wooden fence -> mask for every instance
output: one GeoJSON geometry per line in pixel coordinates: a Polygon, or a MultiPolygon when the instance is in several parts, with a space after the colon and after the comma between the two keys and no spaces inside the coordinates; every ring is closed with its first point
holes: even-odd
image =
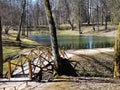
{"type": "MultiPolygon", "coordinates": [[[[25,76],[26,73],[29,74],[29,78],[32,79],[34,76],[35,78],[36,73],[38,74],[39,72],[39,74],[43,71],[41,70],[51,71],[52,74],[52,71],[54,62],[53,64],[54,59],[53,61],[53,56],[51,48],[47,47],[39,47],[34,49],[33,49],[25,52],[18,55],[15,60],[9,60],[8,63],[8,71],[7,75],[9,79],[10,78],[13,76],[14,72],[18,73],[19,71],[16,69],[21,68],[22,71],[21,71],[24,76],[25,76]],[[23,69],[26,68],[25,67],[29,69],[27,70],[23,69]]],[[[66,58],[68,58],[64,50],[63,49],[59,49],[59,54],[60,52],[61,57],[66,58]]]]}

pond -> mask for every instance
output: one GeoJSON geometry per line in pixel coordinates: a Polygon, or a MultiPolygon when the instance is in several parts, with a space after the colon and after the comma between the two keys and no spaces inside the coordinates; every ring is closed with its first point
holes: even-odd
{"type": "MultiPolygon", "coordinates": [[[[100,48],[113,47],[114,45],[114,38],[103,37],[91,36],[58,36],[58,41],[59,47],[61,47],[65,49],[85,49],[100,48]]],[[[48,35],[35,35],[33,36],[29,36],[29,38],[38,42],[42,42],[47,44],[50,45],[50,36],[48,35]]]]}

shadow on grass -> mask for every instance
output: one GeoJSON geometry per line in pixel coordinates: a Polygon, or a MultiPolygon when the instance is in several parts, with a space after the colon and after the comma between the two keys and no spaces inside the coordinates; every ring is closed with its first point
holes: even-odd
{"type": "Polygon", "coordinates": [[[113,77],[113,61],[111,60],[108,60],[111,58],[112,60],[112,57],[112,56],[106,53],[103,54],[105,55],[110,58],[108,59],[109,58],[105,58],[102,54],[101,57],[99,56],[83,55],[77,55],[75,56],[80,57],[80,60],[74,61],[76,60],[71,61],[71,63],[75,70],[76,68],[77,72],[75,72],[79,75],[77,76],[87,76],[88,78],[88,76],[92,77],[90,76],[94,77],[92,76],[99,77],[113,77]]]}
{"type": "Polygon", "coordinates": [[[95,83],[116,83],[117,84],[118,83],[119,85],[120,81],[119,79],[106,78],[92,77],[74,77],[74,78],[60,79],[58,80],[56,79],[48,82],[74,82],[78,83],[83,82],[87,82],[90,83],[88,82],[95,83]]]}
{"type": "Polygon", "coordinates": [[[20,49],[29,48],[34,48],[38,46],[38,44],[36,45],[33,43],[34,44],[30,43],[25,42],[27,43],[19,41],[6,40],[4,40],[3,42],[3,46],[9,46],[20,47],[20,49]]]}

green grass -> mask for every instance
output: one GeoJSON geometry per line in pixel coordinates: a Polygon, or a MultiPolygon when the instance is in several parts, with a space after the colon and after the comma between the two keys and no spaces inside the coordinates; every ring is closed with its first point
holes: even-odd
{"type": "Polygon", "coordinates": [[[4,46],[3,49],[4,60],[6,60],[8,58],[17,54],[21,51],[19,47],[15,47],[11,46],[7,47],[9,46],[4,46]]]}
{"type": "MultiPolygon", "coordinates": [[[[43,45],[41,44],[36,42],[28,39],[27,38],[23,38],[21,39],[22,41],[21,42],[15,41],[15,38],[14,40],[10,39],[4,40],[3,38],[3,49],[4,59],[8,58],[8,57],[13,55],[18,54],[18,52],[22,51],[21,50],[34,48],[38,46],[43,45]]],[[[9,38],[11,38],[10,36],[9,38]]]]}
{"type": "Polygon", "coordinates": [[[3,51],[4,65],[4,73],[8,72],[6,71],[8,70],[6,61],[9,60],[11,60],[11,56],[12,57],[20,53],[25,51],[26,50],[27,50],[38,47],[39,46],[44,45],[42,43],[38,43],[34,41],[30,40],[25,37],[23,37],[21,38],[21,42],[17,41],[16,42],[16,38],[17,32],[16,31],[12,31],[12,29],[7,37],[4,35],[3,36],[3,51]]]}

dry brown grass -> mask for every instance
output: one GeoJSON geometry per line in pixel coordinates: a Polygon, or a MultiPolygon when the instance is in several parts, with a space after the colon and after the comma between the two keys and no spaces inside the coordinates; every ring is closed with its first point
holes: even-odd
{"type": "Polygon", "coordinates": [[[88,76],[92,77],[90,76],[99,77],[113,77],[113,53],[104,52],[104,53],[97,54],[93,55],[77,55],[72,57],[71,60],[72,60],[77,62],[73,62],[73,66],[77,65],[75,66],[77,67],[75,67],[79,76],[88,76]]]}

